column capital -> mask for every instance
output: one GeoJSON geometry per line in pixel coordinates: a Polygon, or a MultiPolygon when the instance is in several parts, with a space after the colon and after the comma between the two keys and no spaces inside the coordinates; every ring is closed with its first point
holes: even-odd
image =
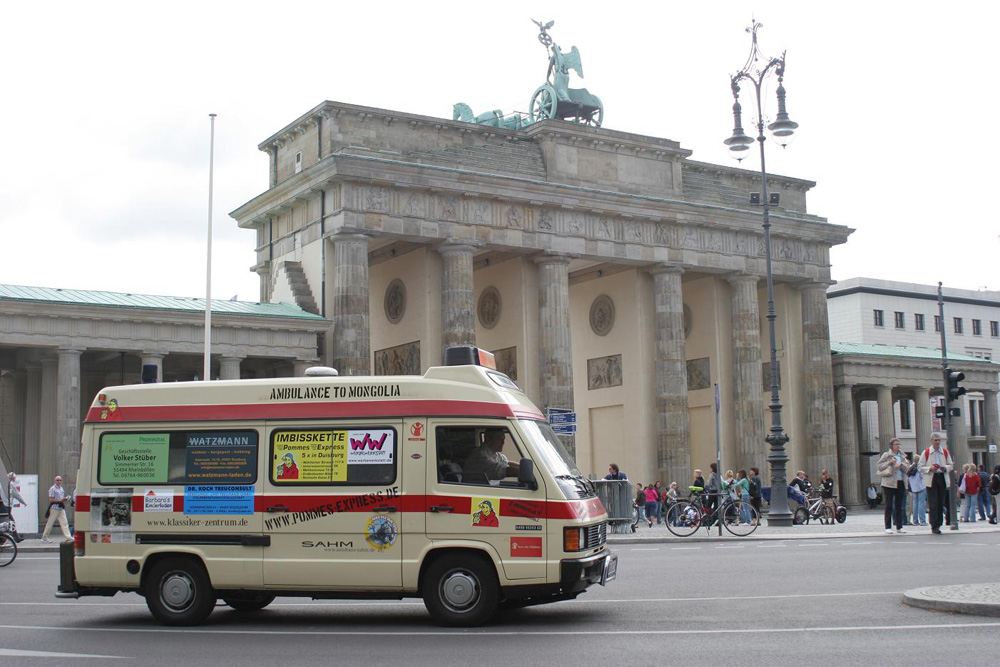
{"type": "Polygon", "coordinates": [[[687,270],[685,266],[676,264],[662,263],[647,268],[646,270],[653,276],[665,274],[674,275],[682,275],[687,270]]]}
{"type": "Polygon", "coordinates": [[[809,281],[800,283],[796,286],[803,291],[813,289],[821,289],[825,292],[829,287],[836,283],[836,281],[830,280],[817,280],[813,281],[809,281]]]}
{"type": "Polygon", "coordinates": [[[471,240],[449,239],[437,246],[436,250],[443,255],[461,253],[470,254],[483,245],[482,242],[471,240]]]}
{"type": "Polygon", "coordinates": [[[752,282],[755,284],[759,284],[763,277],[759,275],[746,272],[737,272],[733,273],[727,274],[724,277],[726,281],[732,285],[743,283],[752,282]]]}
{"type": "Polygon", "coordinates": [[[334,243],[352,241],[359,242],[363,241],[367,243],[374,235],[370,232],[361,228],[347,227],[342,228],[328,232],[326,236],[331,239],[334,243]]]}
{"type": "Polygon", "coordinates": [[[532,258],[537,265],[559,264],[567,265],[578,256],[565,253],[546,253],[532,258]]]}

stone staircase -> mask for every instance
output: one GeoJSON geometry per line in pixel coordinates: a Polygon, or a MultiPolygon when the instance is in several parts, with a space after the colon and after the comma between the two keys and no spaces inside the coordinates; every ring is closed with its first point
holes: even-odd
{"type": "Polygon", "coordinates": [[[401,159],[418,163],[466,169],[488,173],[495,173],[520,176],[544,181],[546,172],[540,149],[535,143],[524,141],[499,144],[491,144],[427,151],[416,151],[404,154],[401,159]]]}
{"type": "Polygon", "coordinates": [[[284,273],[290,289],[297,305],[305,311],[315,314],[319,314],[319,308],[309,286],[307,278],[302,267],[301,261],[284,261],[280,263],[279,270],[284,273]]]}
{"type": "Polygon", "coordinates": [[[760,207],[751,206],[749,200],[749,193],[731,184],[720,175],[716,175],[697,169],[689,168],[685,166],[682,171],[683,194],[687,200],[712,203],[729,207],[755,209],[760,207]]]}

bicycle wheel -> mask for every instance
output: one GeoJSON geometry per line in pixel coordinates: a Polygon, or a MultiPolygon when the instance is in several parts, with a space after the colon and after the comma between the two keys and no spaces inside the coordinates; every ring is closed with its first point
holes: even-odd
{"type": "Polygon", "coordinates": [[[17,555],[17,547],[16,543],[11,536],[5,533],[0,533],[0,567],[6,566],[13,562],[17,555]]]}
{"type": "Polygon", "coordinates": [[[824,505],[821,509],[819,518],[821,525],[830,525],[834,524],[836,520],[833,509],[829,505],[824,505]]]}
{"type": "Polygon", "coordinates": [[[798,525],[807,524],[809,519],[809,514],[807,510],[803,507],[797,507],[793,514],[793,524],[798,525]]]}
{"type": "Polygon", "coordinates": [[[728,532],[736,536],[747,536],[754,532],[759,522],[759,515],[754,507],[749,503],[744,503],[741,501],[730,501],[725,504],[722,509],[722,516],[723,524],[728,532]]]}
{"type": "Polygon", "coordinates": [[[697,531],[701,524],[701,513],[699,508],[694,504],[683,502],[679,502],[670,505],[664,518],[668,529],[671,533],[680,537],[686,537],[691,535],[697,531]]]}

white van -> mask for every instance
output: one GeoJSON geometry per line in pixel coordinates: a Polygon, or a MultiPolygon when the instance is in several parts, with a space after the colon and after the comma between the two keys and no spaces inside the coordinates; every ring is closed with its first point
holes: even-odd
{"type": "Polygon", "coordinates": [[[618,558],[606,548],[606,511],[542,415],[510,379],[489,366],[493,355],[473,348],[451,348],[446,357],[457,365],[430,368],[423,376],[336,377],[333,372],[302,378],[133,385],[106,388],[96,397],[85,420],[77,493],[75,540],[62,545],[59,598],[139,592],[158,621],[170,625],[196,625],[207,618],[219,598],[238,612],[260,610],[278,596],[371,599],[422,597],[432,616],[449,625],[470,626],[485,623],[499,606],[521,606],[572,599],[591,586],[615,579],[618,558]]]}

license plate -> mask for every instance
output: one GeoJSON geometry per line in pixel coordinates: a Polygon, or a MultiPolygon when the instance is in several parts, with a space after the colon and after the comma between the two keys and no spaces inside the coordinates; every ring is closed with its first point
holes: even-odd
{"type": "Polygon", "coordinates": [[[602,586],[616,579],[618,559],[616,554],[611,554],[605,559],[603,574],[601,582],[602,586]]]}

